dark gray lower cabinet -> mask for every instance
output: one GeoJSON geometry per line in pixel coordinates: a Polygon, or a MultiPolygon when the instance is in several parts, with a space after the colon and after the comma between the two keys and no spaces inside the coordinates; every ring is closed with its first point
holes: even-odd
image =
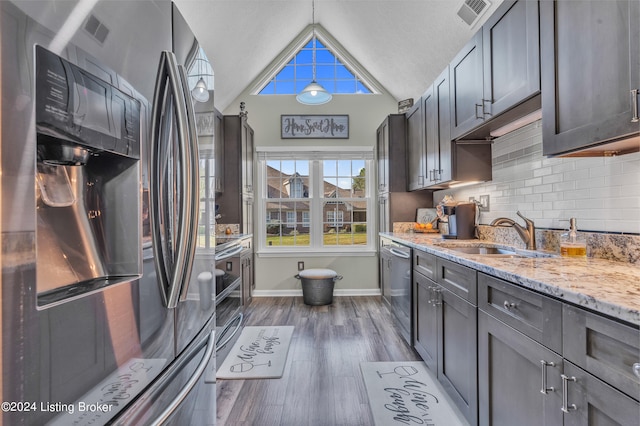
{"type": "Polygon", "coordinates": [[[559,355],[495,318],[482,311],[478,312],[479,424],[497,426],[521,426],[562,425],[561,373],[563,366],[563,360],[559,355]]]}
{"type": "Polygon", "coordinates": [[[440,288],[434,302],[438,308],[438,379],[472,426],[478,423],[478,411],[477,400],[478,396],[477,379],[477,308],[446,289],[440,288]]]}
{"type": "Polygon", "coordinates": [[[415,250],[413,260],[413,310],[414,346],[429,368],[437,374],[437,378],[461,412],[472,426],[478,422],[477,390],[477,308],[475,304],[476,272],[472,269],[440,258],[433,255],[415,250]],[[464,299],[446,288],[458,289],[464,299]]]}
{"type": "Polygon", "coordinates": [[[640,332],[636,326],[614,320],[527,289],[426,252],[415,250],[413,259],[414,347],[431,370],[436,372],[439,381],[471,425],[506,426],[640,425],[640,381],[635,373],[640,362],[640,332]]]}
{"type": "Polygon", "coordinates": [[[414,268],[413,278],[414,284],[414,347],[431,371],[437,372],[437,356],[438,340],[437,317],[437,307],[433,299],[434,291],[438,286],[432,281],[420,273],[414,268]]]}
{"type": "Polygon", "coordinates": [[[566,398],[563,402],[563,407],[567,411],[564,415],[564,426],[591,425],[640,425],[640,403],[569,362],[565,360],[564,371],[564,380],[567,381],[566,387],[567,391],[566,398]]]}

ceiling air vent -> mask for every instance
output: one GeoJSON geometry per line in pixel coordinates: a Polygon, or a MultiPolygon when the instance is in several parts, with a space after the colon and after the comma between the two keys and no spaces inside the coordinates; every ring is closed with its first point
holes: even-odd
{"type": "Polygon", "coordinates": [[[92,36],[101,44],[103,44],[107,37],[109,33],[109,29],[100,21],[93,15],[90,15],[85,24],[84,29],[92,36]]]}
{"type": "Polygon", "coordinates": [[[487,0],[465,0],[461,7],[457,13],[460,18],[466,23],[470,26],[473,26],[478,19],[484,14],[490,5],[490,2],[487,0]]]}

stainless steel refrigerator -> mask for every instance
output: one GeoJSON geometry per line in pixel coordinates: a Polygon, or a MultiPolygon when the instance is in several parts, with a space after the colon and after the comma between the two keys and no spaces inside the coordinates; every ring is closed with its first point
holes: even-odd
{"type": "Polygon", "coordinates": [[[215,424],[215,289],[210,288],[214,259],[214,194],[213,73],[210,63],[175,5],[166,0],[105,1],[83,0],[75,1],[1,1],[0,215],[1,263],[0,289],[2,425],[78,424],[215,424]]]}

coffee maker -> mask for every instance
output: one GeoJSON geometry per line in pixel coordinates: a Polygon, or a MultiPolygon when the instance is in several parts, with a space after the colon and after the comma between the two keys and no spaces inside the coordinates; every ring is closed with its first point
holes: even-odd
{"type": "Polygon", "coordinates": [[[446,239],[471,239],[475,238],[476,218],[476,209],[477,207],[475,203],[460,203],[456,205],[443,206],[443,212],[448,218],[448,228],[442,233],[442,237],[446,239]]]}

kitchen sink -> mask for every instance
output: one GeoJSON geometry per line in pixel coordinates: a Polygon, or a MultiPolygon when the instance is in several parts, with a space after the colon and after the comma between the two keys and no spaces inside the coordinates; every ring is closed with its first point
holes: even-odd
{"type": "Polygon", "coordinates": [[[474,254],[486,256],[497,257],[529,257],[510,250],[494,247],[484,247],[474,246],[472,247],[447,247],[448,249],[468,254],[474,254]]]}

